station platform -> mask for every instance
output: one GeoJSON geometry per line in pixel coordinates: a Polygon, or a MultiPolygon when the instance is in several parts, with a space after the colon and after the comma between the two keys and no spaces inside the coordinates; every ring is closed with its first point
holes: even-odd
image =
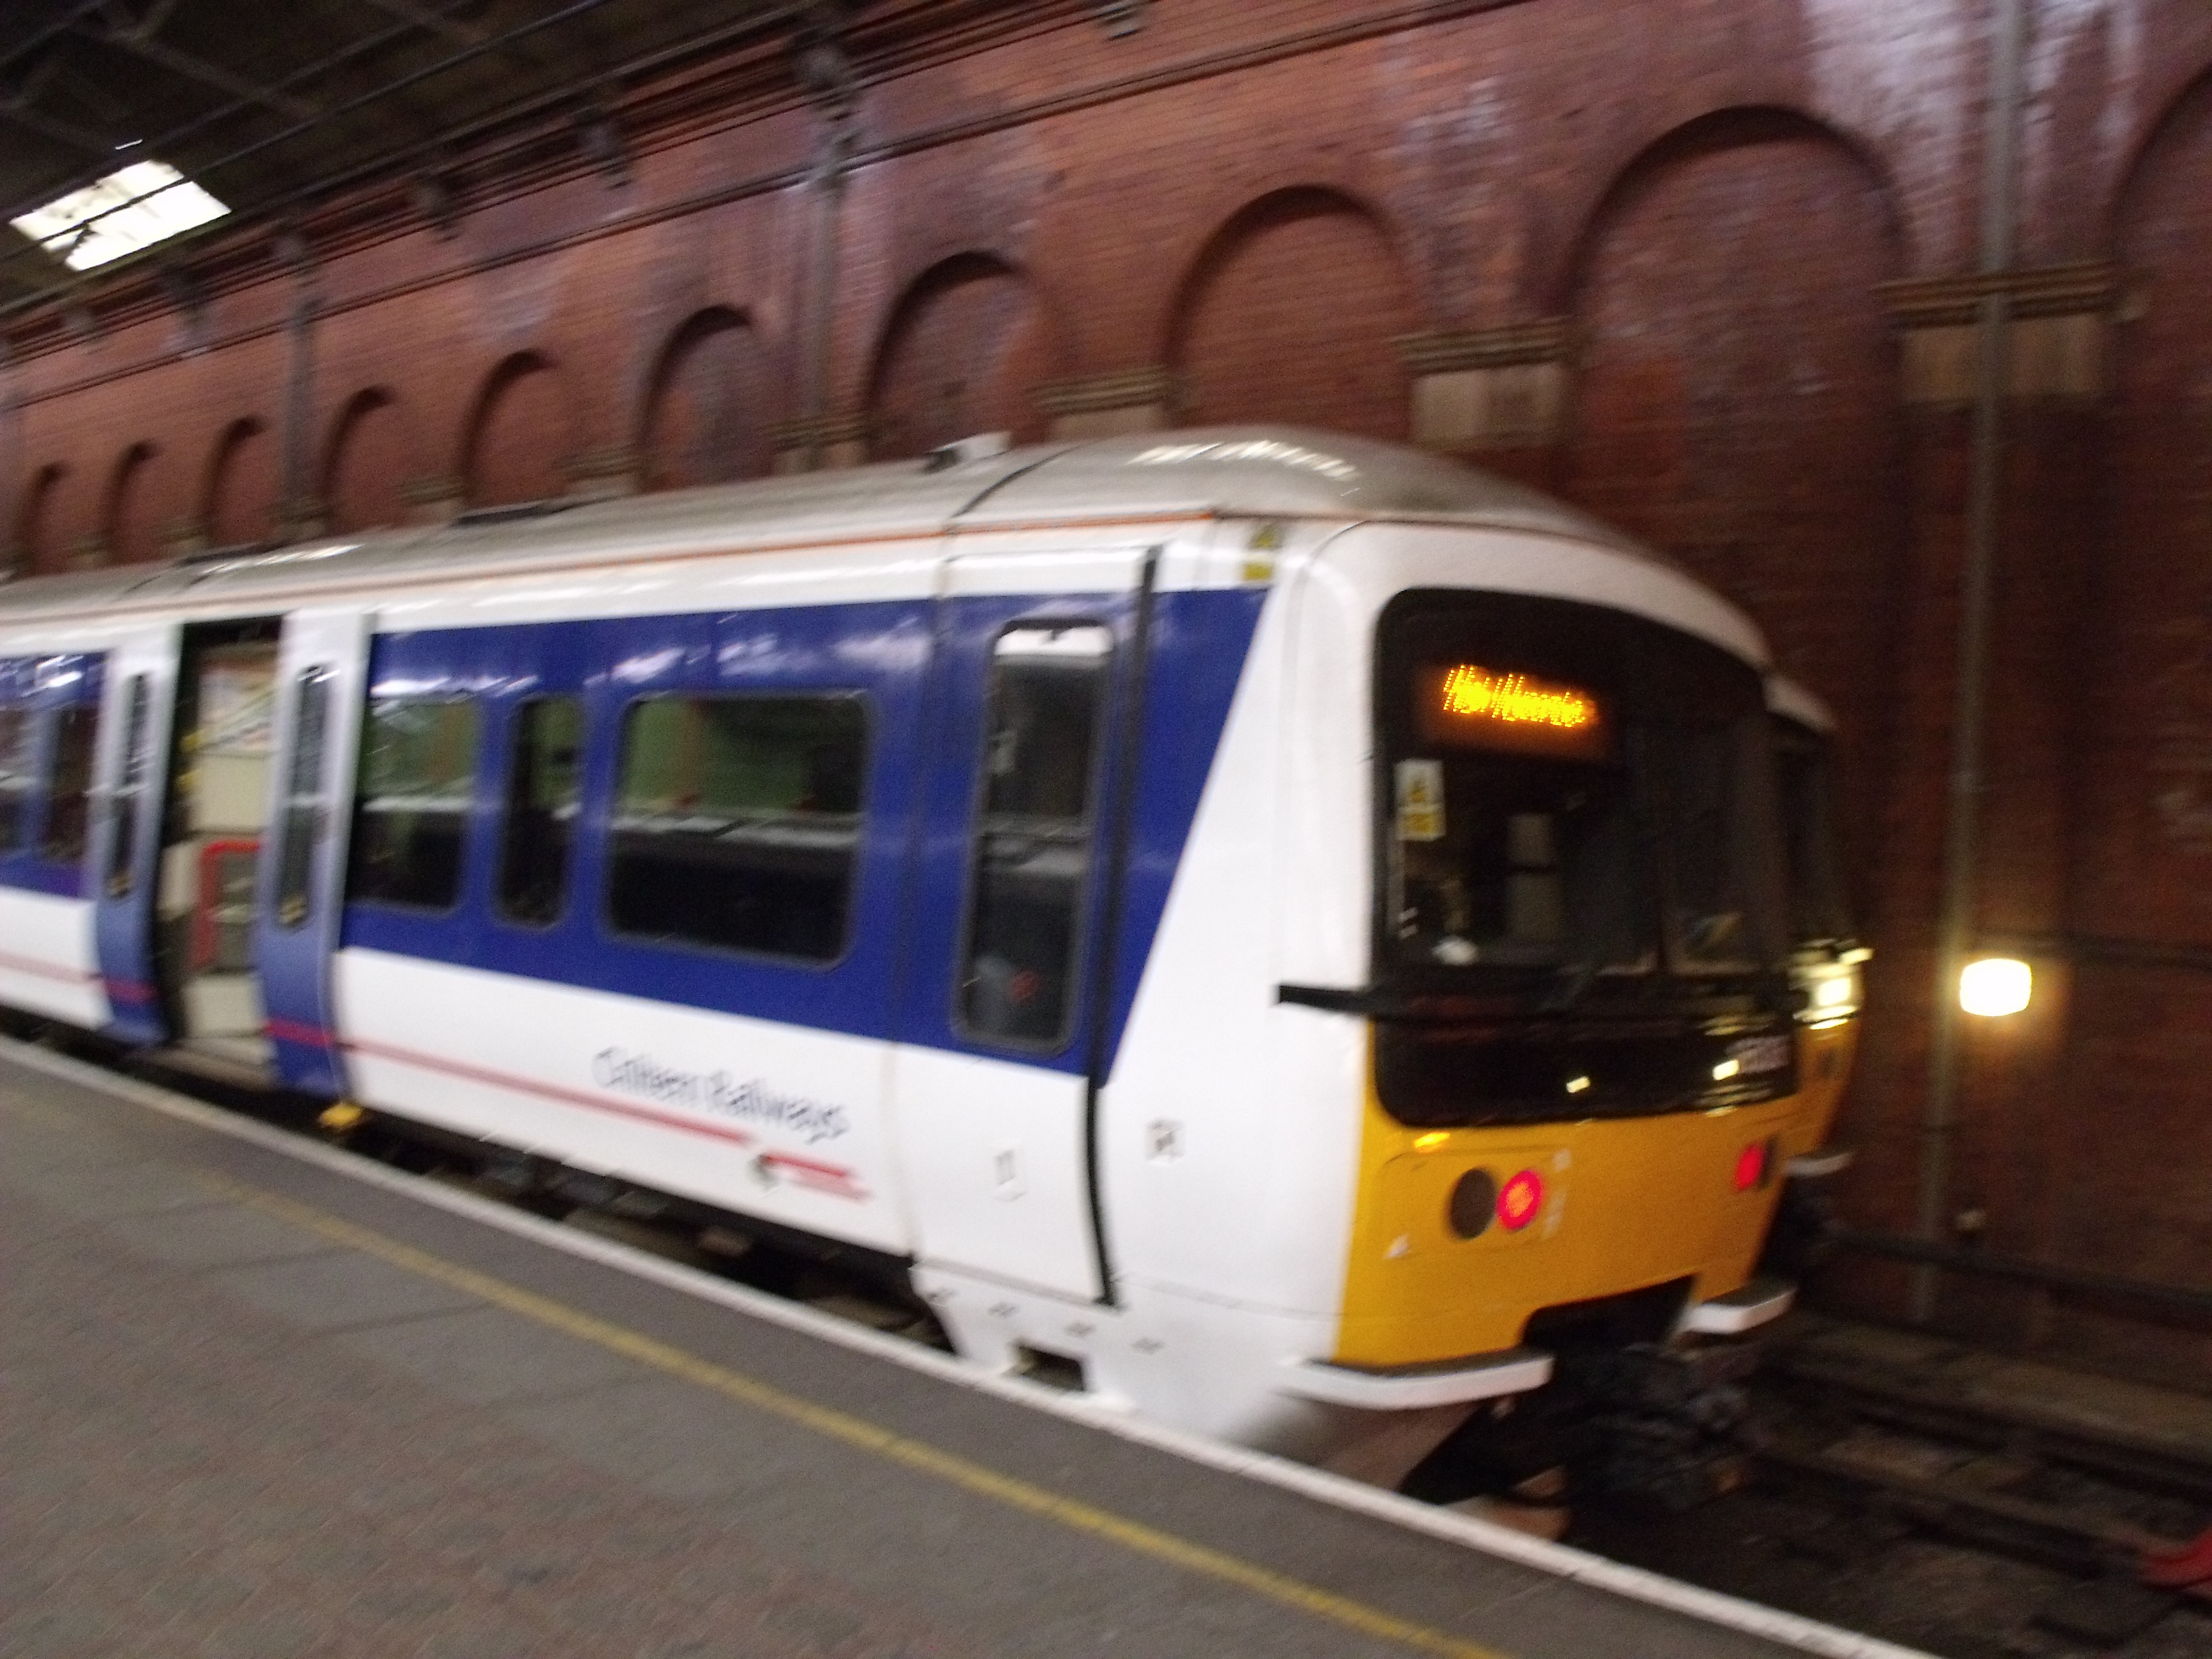
{"type": "Polygon", "coordinates": [[[0,1650],[12,1656],[375,1656],[377,1659],[615,1659],[1111,1656],[1362,1659],[1418,1652],[1468,1659],[1725,1659],[1814,1651],[1838,1659],[1896,1659],[1905,1650],[1681,1585],[1299,1467],[1177,1437],[722,1281],[41,1051],[0,1042],[0,1650]]]}

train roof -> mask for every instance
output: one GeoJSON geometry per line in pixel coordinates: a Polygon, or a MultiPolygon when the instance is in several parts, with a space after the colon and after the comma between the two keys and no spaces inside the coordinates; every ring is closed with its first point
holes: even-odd
{"type": "Polygon", "coordinates": [[[1222,427],[1026,447],[985,455],[950,455],[641,496],[557,501],[471,513],[448,525],[315,539],[281,548],[25,580],[0,586],[0,622],[172,602],[273,608],[328,587],[429,576],[465,577],[586,562],[892,540],[1009,525],[1206,517],[1446,521],[1569,538],[1660,564],[1672,562],[1578,510],[1509,480],[1402,446],[1290,427],[1222,427]]]}

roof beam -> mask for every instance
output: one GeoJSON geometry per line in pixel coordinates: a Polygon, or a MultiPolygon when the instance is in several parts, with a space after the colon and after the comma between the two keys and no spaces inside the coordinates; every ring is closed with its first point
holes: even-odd
{"type": "Polygon", "coordinates": [[[427,31],[441,35],[459,44],[471,46],[481,46],[489,37],[488,32],[479,27],[447,15],[413,0],[368,0],[371,4],[385,13],[427,31]]]}
{"type": "Polygon", "coordinates": [[[104,7],[100,15],[106,26],[96,37],[104,43],[144,59],[179,76],[216,88],[245,101],[259,104],[296,121],[319,120],[325,112],[313,102],[249,81],[193,54],[166,45],[155,39],[155,33],[166,21],[175,0],[159,0],[143,18],[131,19],[118,6],[104,7]]]}

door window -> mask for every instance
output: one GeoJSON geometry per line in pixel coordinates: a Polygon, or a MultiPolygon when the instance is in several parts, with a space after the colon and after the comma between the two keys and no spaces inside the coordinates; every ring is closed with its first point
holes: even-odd
{"type": "Polygon", "coordinates": [[[961,1029],[977,1037],[1041,1049],[1060,1047],[1073,1027],[1084,897],[1093,854],[1100,746],[1113,641],[1107,627],[1087,623],[1018,626],[1000,635],[993,652],[980,797],[974,830],[957,1011],[961,1029]]]}
{"type": "Polygon", "coordinates": [[[149,680],[145,674],[132,676],[126,689],[125,728],[118,782],[109,801],[110,839],[107,853],[107,891],[112,898],[127,897],[133,886],[133,856],[149,770],[149,680]]]}
{"type": "Polygon", "coordinates": [[[87,838],[88,801],[98,714],[92,705],[72,705],[57,712],[47,778],[47,801],[42,839],[42,855],[57,863],[76,864],[83,856],[87,838]]]}
{"type": "Polygon", "coordinates": [[[30,810],[35,787],[33,753],[34,722],[30,710],[21,707],[0,708],[0,854],[21,849],[28,838],[30,810]]]}
{"type": "Polygon", "coordinates": [[[329,711],[331,670],[318,665],[303,670],[295,680],[292,750],[287,769],[284,807],[280,827],[276,917],[279,927],[295,931],[312,915],[313,853],[323,827],[322,781],[329,711]]]}

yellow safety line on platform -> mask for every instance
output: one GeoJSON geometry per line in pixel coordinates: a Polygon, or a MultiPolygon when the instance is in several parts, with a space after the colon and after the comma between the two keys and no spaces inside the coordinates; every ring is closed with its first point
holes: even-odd
{"type": "Polygon", "coordinates": [[[210,1190],[267,1212],[337,1243],[758,1409],[1026,1512],[1040,1515],[1132,1550],[1377,1638],[1449,1659],[1510,1659],[1503,1652],[1392,1615],[1375,1607],[996,1471],[848,1413],[817,1405],[741,1373],[291,1200],[222,1177],[195,1171],[193,1178],[210,1190]]]}

